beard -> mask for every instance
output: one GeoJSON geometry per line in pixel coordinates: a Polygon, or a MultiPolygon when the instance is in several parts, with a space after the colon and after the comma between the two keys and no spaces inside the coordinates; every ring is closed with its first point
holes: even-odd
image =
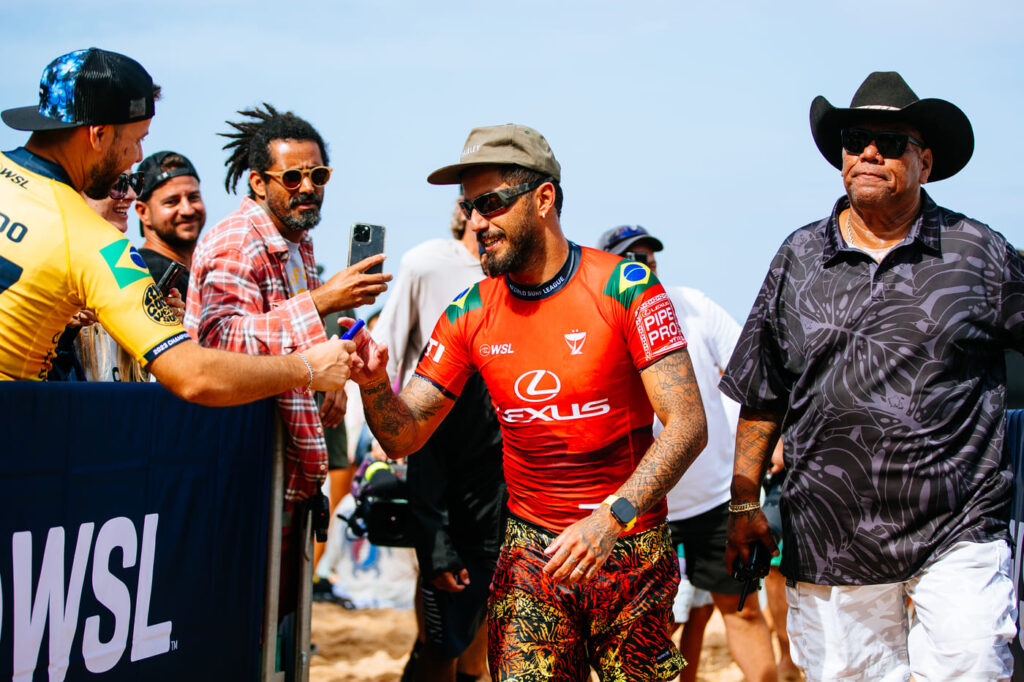
{"type": "Polygon", "coordinates": [[[278,202],[268,196],[268,205],[273,213],[290,231],[304,231],[312,229],[320,222],[320,207],[323,200],[315,194],[304,193],[293,196],[286,202],[278,202]],[[314,203],[316,208],[301,210],[297,216],[291,212],[298,205],[304,203],[314,203]]]}
{"type": "Polygon", "coordinates": [[[162,241],[175,250],[184,252],[188,252],[193,250],[198,239],[198,234],[194,237],[182,237],[177,234],[175,230],[175,226],[172,225],[168,228],[153,228],[156,233],[162,241]]]}
{"type": "MultiPolygon", "coordinates": [[[[527,269],[541,254],[542,244],[540,231],[537,227],[537,222],[534,208],[532,204],[525,214],[510,226],[511,232],[503,231],[507,243],[504,254],[485,252],[483,266],[486,274],[490,277],[502,276],[527,269]]],[[[487,231],[477,238],[486,238],[492,227],[487,231]]]]}
{"type": "Polygon", "coordinates": [[[120,163],[114,154],[107,154],[98,164],[89,170],[86,184],[83,190],[86,196],[94,200],[102,200],[107,198],[114,183],[121,174],[120,163]]]}

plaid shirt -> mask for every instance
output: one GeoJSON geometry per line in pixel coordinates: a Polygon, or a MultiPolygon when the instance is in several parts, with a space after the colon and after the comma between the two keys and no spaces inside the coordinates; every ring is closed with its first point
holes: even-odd
{"type": "MultiPolygon", "coordinates": [[[[204,235],[193,255],[184,327],[200,345],[255,355],[285,355],[326,340],[322,320],[308,291],[292,296],[286,278],[286,268],[289,255],[287,243],[262,207],[246,196],[237,211],[229,215],[204,235]]],[[[279,411],[290,437],[285,457],[285,500],[296,501],[306,499],[322,484],[327,472],[327,454],[322,425],[313,394],[294,389],[277,397],[279,411]]],[[[311,238],[306,234],[299,245],[309,291],[319,286],[311,238]]]]}

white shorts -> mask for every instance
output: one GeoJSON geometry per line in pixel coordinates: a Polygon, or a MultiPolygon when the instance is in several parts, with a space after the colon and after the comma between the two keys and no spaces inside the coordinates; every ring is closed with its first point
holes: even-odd
{"type": "Polygon", "coordinates": [[[680,584],[673,603],[673,621],[678,624],[686,623],[691,609],[713,604],[711,592],[695,587],[689,582],[684,573],[681,577],[680,584]]]}
{"type": "Polygon", "coordinates": [[[1006,541],[982,543],[959,542],[925,566],[917,576],[902,583],[862,586],[825,586],[799,582],[787,587],[788,627],[794,661],[803,668],[808,681],[821,680],[907,681],[912,673],[916,682],[929,682],[937,680],[1009,680],[1013,665],[1009,644],[1016,633],[1017,608],[1011,576],[1011,551],[1006,541]],[[914,605],[908,610],[907,597],[914,605]]]}

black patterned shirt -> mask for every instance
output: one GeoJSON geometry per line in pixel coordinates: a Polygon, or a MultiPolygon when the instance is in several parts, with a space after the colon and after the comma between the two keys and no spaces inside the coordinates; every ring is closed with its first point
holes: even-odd
{"type": "Polygon", "coordinates": [[[793,232],[775,255],[720,385],[724,393],[744,405],[781,414],[787,476],[783,491],[784,541],[781,570],[788,578],[825,585],[879,584],[907,580],[933,555],[960,541],[983,541],[1005,537],[1012,484],[1008,458],[1003,455],[1005,382],[1004,347],[1024,348],[1024,262],[1004,237],[984,224],[937,206],[922,190],[922,209],[907,237],[879,262],[842,241],[837,217],[850,203],[844,195],[828,217],[793,232]]]}

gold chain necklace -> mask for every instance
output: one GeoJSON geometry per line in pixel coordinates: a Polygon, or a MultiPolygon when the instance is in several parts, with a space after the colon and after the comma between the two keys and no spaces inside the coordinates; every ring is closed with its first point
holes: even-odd
{"type": "Polygon", "coordinates": [[[845,222],[846,234],[844,237],[849,245],[870,255],[878,262],[895,246],[895,244],[877,249],[856,244],[853,235],[851,222],[852,208],[848,210],[847,218],[845,222]]]}

